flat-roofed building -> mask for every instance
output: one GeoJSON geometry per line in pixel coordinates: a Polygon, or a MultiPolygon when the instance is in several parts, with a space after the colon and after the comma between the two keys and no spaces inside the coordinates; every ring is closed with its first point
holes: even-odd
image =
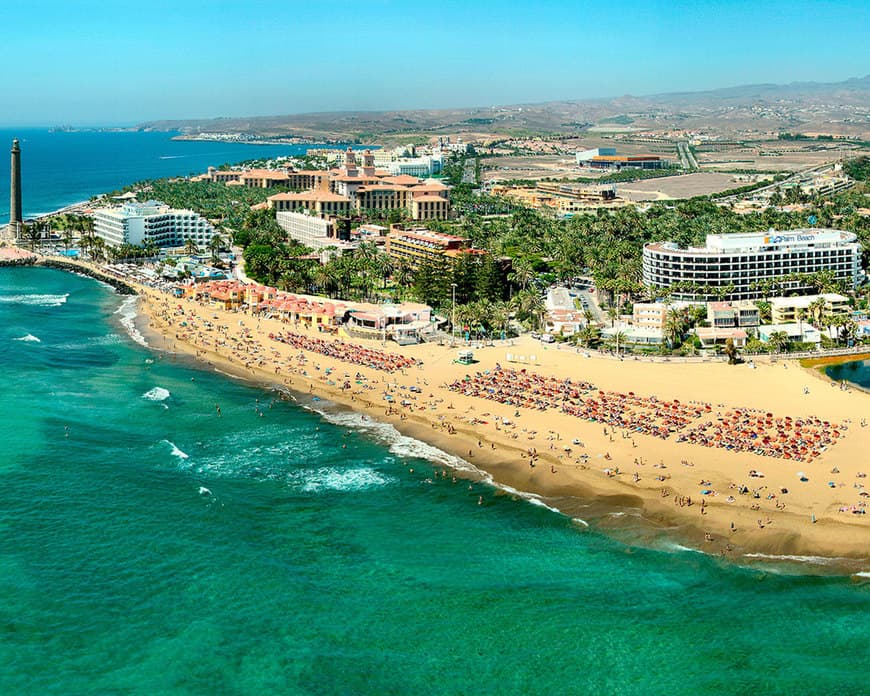
{"type": "Polygon", "coordinates": [[[214,227],[203,217],[191,210],[173,209],[159,201],[150,201],[142,203],[129,202],[119,207],[98,209],[95,213],[95,234],[109,246],[116,247],[126,244],[143,245],[150,240],[160,247],[174,247],[184,245],[189,238],[199,246],[205,246],[210,242],[215,233],[214,227]]]}
{"type": "Polygon", "coordinates": [[[618,155],[615,148],[596,148],[590,150],[580,151],[575,154],[575,159],[578,165],[595,169],[613,169],[620,170],[624,168],[655,169],[666,167],[669,162],[657,155],[646,154],[638,155],[618,155]]]}
{"type": "Polygon", "coordinates": [[[713,327],[724,328],[747,327],[757,327],[760,323],[760,313],[758,307],[752,301],[739,301],[734,303],[728,302],[713,302],[707,303],[707,319],[713,327]]]}
{"type": "Polygon", "coordinates": [[[821,343],[821,332],[810,324],[805,322],[797,323],[771,324],[758,327],[758,336],[761,341],[765,342],[769,342],[772,335],[780,332],[785,333],[789,341],[801,342],[818,344],[821,343]]]}
{"type": "Polygon", "coordinates": [[[811,307],[821,300],[819,318],[823,319],[829,317],[847,315],[850,310],[849,301],[847,297],[834,293],[827,293],[819,295],[810,295],[791,297],[778,297],[771,300],[771,314],[773,323],[782,324],[797,322],[800,314],[803,321],[809,322],[815,318],[811,314],[811,307]]]}
{"type": "Polygon", "coordinates": [[[694,331],[700,342],[702,347],[705,348],[716,346],[724,346],[730,338],[736,348],[741,348],[746,347],[747,333],[744,329],[736,328],[696,327],[694,331]]]}
{"type": "Polygon", "coordinates": [[[321,261],[327,260],[330,256],[355,249],[358,245],[350,241],[349,224],[342,228],[342,221],[331,218],[322,218],[304,211],[295,212],[285,211],[276,212],[276,220],[278,224],[287,234],[289,238],[312,249],[319,254],[321,261]],[[342,233],[345,227],[348,234],[342,233]],[[322,253],[327,249],[329,253],[322,253]]]}
{"type": "Polygon", "coordinates": [[[405,262],[414,270],[418,269],[423,262],[441,256],[455,258],[463,253],[485,253],[480,250],[471,249],[467,239],[452,235],[440,233],[425,229],[406,229],[398,225],[392,225],[387,237],[386,246],[386,252],[393,260],[405,262]]]}
{"type": "Polygon", "coordinates": [[[663,330],[667,320],[668,306],[666,303],[636,303],[633,307],[633,323],[636,327],[651,330],[663,330]]]}
{"type": "Polygon", "coordinates": [[[643,283],[652,289],[676,287],[673,297],[691,301],[707,301],[717,298],[730,300],[757,299],[767,294],[763,287],[765,281],[776,281],[785,290],[810,290],[809,282],[800,280],[784,281],[785,276],[805,275],[828,270],[833,272],[835,280],[841,281],[854,289],[860,277],[861,246],[855,234],[833,229],[798,229],[790,231],[707,235],[705,246],[684,248],[670,242],[647,243],[643,249],[643,283]]]}

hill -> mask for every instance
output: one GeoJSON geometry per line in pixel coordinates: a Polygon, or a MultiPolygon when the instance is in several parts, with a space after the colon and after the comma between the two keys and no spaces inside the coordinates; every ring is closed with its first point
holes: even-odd
{"type": "Polygon", "coordinates": [[[626,95],[612,98],[554,101],[546,103],[464,108],[304,113],[288,115],[152,121],[138,125],[141,130],[178,130],[191,135],[203,133],[239,133],[259,138],[293,138],[321,140],[378,142],[421,140],[434,136],[464,134],[469,140],[536,134],[577,136],[587,130],[622,132],[653,130],[713,130],[723,136],[769,135],[780,131],[824,133],[870,139],[870,75],[834,83],[798,82],[787,84],[756,84],[693,92],[680,92],[640,96],[626,95]]]}

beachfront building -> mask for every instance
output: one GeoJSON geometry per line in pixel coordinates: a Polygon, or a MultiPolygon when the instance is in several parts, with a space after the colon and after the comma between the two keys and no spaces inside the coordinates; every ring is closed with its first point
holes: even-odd
{"type": "Polygon", "coordinates": [[[701,327],[697,327],[693,330],[699,341],[702,348],[713,348],[717,346],[725,346],[730,339],[736,348],[744,348],[747,340],[747,333],[744,329],[735,328],[701,327]]]}
{"type": "Polygon", "coordinates": [[[339,335],[344,338],[390,339],[402,344],[417,343],[421,335],[432,330],[432,309],[427,305],[410,302],[395,304],[375,304],[335,300],[327,298],[286,292],[273,287],[256,284],[244,284],[236,279],[198,283],[180,288],[187,297],[225,309],[233,310],[246,306],[253,312],[264,317],[277,319],[298,326],[339,335]]]}
{"type": "Polygon", "coordinates": [[[808,291],[808,285],[800,280],[784,281],[784,277],[796,274],[809,274],[827,270],[833,272],[834,279],[854,288],[860,279],[861,246],[854,233],[831,229],[795,229],[790,231],[707,235],[705,247],[682,248],[671,242],[646,243],[643,250],[643,283],[654,290],[674,287],[673,297],[693,301],[705,301],[717,298],[731,300],[758,299],[765,294],[763,283],[775,280],[784,291],[808,291]]]}
{"type": "Polygon", "coordinates": [[[215,229],[207,220],[191,210],[173,209],[159,201],[149,201],[143,203],[129,202],[119,207],[98,209],[95,213],[95,234],[104,240],[107,245],[117,247],[125,244],[142,245],[150,241],[161,247],[177,247],[185,244],[189,238],[199,246],[207,246],[215,234],[215,229]]]}
{"type": "Polygon", "coordinates": [[[601,339],[610,343],[615,343],[618,335],[622,345],[653,346],[663,344],[665,340],[663,331],[661,329],[633,326],[628,326],[619,324],[613,327],[605,327],[601,329],[601,339]]]}
{"type": "Polygon", "coordinates": [[[732,302],[713,302],[707,303],[707,319],[711,326],[719,328],[756,327],[760,325],[760,312],[756,304],[750,301],[732,302]]]}
{"type": "Polygon", "coordinates": [[[778,333],[783,333],[787,336],[789,341],[796,342],[812,343],[817,345],[821,343],[821,332],[810,324],[805,322],[797,323],[786,323],[765,325],[758,327],[758,339],[766,343],[770,341],[772,335],[778,333]]]}
{"type": "Polygon", "coordinates": [[[819,295],[809,295],[793,297],[779,297],[771,299],[771,315],[773,323],[791,323],[800,320],[809,322],[816,320],[822,321],[835,316],[843,316],[848,314],[850,310],[848,297],[834,293],[826,293],[819,295]]]}
{"type": "Polygon", "coordinates": [[[392,225],[386,240],[386,253],[396,262],[405,262],[412,270],[417,270],[425,261],[440,257],[454,259],[465,253],[472,254],[486,253],[481,250],[471,249],[467,239],[452,235],[432,231],[424,228],[406,229],[400,225],[392,225]]]}
{"type": "Polygon", "coordinates": [[[632,322],[635,327],[647,330],[662,332],[666,324],[668,311],[668,305],[660,302],[653,303],[638,303],[634,304],[632,322]]]}

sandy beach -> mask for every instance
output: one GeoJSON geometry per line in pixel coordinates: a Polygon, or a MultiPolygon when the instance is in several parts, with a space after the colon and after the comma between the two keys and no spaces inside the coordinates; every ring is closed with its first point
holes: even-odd
{"type": "Polygon", "coordinates": [[[855,389],[846,389],[791,361],[731,366],[724,363],[648,363],[547,348],[528,338],[475,350],[476,365],[455,364],[458,349],[426,343],[409,347],[345,338],[336,352],[333,337],[279,321],[221,309],[140,287],[140,310],[148,323],[154,348],[188,354],[216,369],[262,384],[319,397],[393,425],[401,432],[466,460],[504,486],[540,496],[566,514],[580,518],[595,508],[598,526],[620,526],[620,516],[641,516],[648,537],[663,535],[709,553],[735,558],[748,554],[841,559],[847,566],[860,568],[870,549],[870,518],[866,514],[866,463],[868,395],[855,389]],[[494,378],[521,394],[543,384],[529,404],[499,403],[506,395],[491,385],[494,378]],[[566,379],[577,396],[572,402],[547,401],[546,390],[561,389],[566,379]],[[565,412],[574,408],[606,408],[607,413],[565,412]],[[508,354],[525,357],[523,364],[507,362],[508,354]],[[606,424],[616,413],[626,425],[606,424]],[[739,443],[751,442],[752,451],[740,451],[739,443]],[[474,380],[487,382],[477,393],[474,380]],[[383,359],[385,369],[369,366],[383,359]],[[370,351],[356,363],[354,355],[370,351]],[[394,358],[400,365],[390,372],[394,358]]]}

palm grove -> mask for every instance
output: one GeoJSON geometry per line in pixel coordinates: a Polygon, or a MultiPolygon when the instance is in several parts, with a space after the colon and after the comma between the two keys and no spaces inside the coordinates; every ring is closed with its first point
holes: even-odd
{"type": "MultiPolygon", "coordinates": [[[[499,199],[476,195],[469,184],[457,184],[451,193],[460,217],[451,223],[432,221],[427,226],[468,238],[473,247],[487,253],[461,256],[454,261],[441,257],[428,260],[414,272],[407,264],[394,261],[372,243],[362,243],[353,252],[333,255],[325,265],[305,247],[287,239],[270,209],[250,209],[277,191],[270,189],[229,188],[221,184],[180,180],[160,180],[128,188],[175,206],[194,209],[221,226],[243,250],[247,274],[255,280],[290,291],[311,293],[352,300],[419,300],[450,316],[455,308],[457,323],[472,333],[490,334],[507,330],[511,318],[528,329],[542,328],[544,312],[541,287],[585,275],[591,276],[613,320],[636,300],[651,299],[641,281],[642,244],[667,239],[684,246],[702,244],[706,234],[744,232],[803,227],[813,215],[820,227],[833,226],[855,232],[864,247],[865,266],[870,254],[870,219],[858,211],[868,205],[866,181],[846,192],[826,197],[799,195],[810,208],[796,214],[772,207],[741,215],[707,197],[653,203],[644,213],[631,206],[595,211],[563,220],[499,199]]],[[[697,312],[671,317],[665,332],[671,347],[679,343],[685,329],[702,320],[697,312]]],[[[803,285],[822,291],[843,290],[825,273],[802,279],[803,285]]],[[[797,278],[785,277],[769,281],[759,290],[765,299],[787,289],[797,278]]],[[[587,344],[596,337],[590,329],[579,337],[587,344]]],[[[727,288],[710,288],[711,294],[727,292],[727,288]]],[[[867,296],[858,299],[866,306],[867,296]]]]}

